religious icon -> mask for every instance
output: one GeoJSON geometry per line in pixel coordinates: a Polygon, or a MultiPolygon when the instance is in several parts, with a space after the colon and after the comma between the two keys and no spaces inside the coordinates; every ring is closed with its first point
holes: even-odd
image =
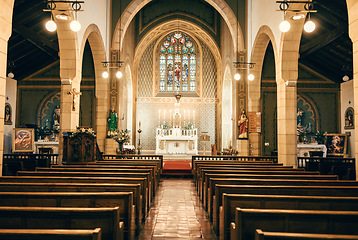
{"type": "Polygon", "coordinates": [[[5,103],[5,108],[4,123],[6,125],[12,125],[12,111],[11,107],[9,103],[5,103]]]}
{"type": "Polygon", "coordinates": [[[179,64],[175,64],[175,70],[174,70],[176,81],[180,81],[180,74],[181,70],[180,69],[179,64]]]}
{"type": "Polygon", "coordinates": [[[352,107],[348,107],[346,110],[345,115],[345,123],[344,121],[345,125],[344,128],[347,129],[354,129],[354,109],[352,107]]]}
{"type": "Polygon", "coordinates": [[[16,128],[14,129],[13,130],[13,152],[34,152],[34,129],[16,128]]]}

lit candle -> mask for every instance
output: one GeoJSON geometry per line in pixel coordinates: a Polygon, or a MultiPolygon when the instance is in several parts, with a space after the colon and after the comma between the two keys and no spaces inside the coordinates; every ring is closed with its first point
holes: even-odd
{"type": "Polygon", "coordinates": [[[170,120],[169,124],[171,125],[172,121],[172,110],[170,108],[170,117],[169,122],[170,120]]]}
{"type": "Polygon", "coordinates": [[[195,126],[195,109],[193,112],[193,123],[195,126]]]}
{"type": "Polygon", "coordinates": [[[186,114],[186,110],[184,110],[184,123],[185,125],[186,114]]]}
{"type": "Polygon", "coordinates": [[[159,125],[161,121],[161,109],[159,109],[159,125]]]}
{"type": "Polygon", "coordinates": [[[139,121],[139,130],[141,127],[141,121],[139,121]]]}
{"type": "Polygon", "coordinates": [[[188,116],[189,114],[188,120],[189,118],[188,122],[191,122],[191,116],[190,112],[192,111],[188,110],[188,116]]]}
{"type": "Polygon", "coordinates": [[[164,123],[166,120],[166,110],[165,108],[163,113],[164,123]]]}

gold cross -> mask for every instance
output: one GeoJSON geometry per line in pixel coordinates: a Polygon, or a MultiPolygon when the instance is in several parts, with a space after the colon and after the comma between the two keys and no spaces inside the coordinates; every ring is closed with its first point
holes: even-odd
{"type": "Polygon", "coordinates": [[[77,92],[75,88],[73,88],[72,91],[70,91],[66,94],[71,95],[72,95],[73,104],[72,111],[73,111],[77,110],[75,108],[75,97],[83,94],[81,92],[77,92]]]}

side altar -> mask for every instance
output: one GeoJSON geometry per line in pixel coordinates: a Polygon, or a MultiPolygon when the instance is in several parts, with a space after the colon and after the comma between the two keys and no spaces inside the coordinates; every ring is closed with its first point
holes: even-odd
{"type": "Polygon", "coordinates": [[[198,155],[198,128],[184,129],[180,128],[182,127],[178,127],[176,128],[166,128],[168,129],[158,128],[156,130],[156,154],[165,155],[176,155],[185,154],[198,155]]]}

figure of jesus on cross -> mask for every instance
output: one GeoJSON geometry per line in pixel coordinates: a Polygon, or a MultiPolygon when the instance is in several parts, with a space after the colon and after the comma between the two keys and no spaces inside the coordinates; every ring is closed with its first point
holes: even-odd
{"type": "Polygon", "coordinates": [[[68,93],[70,95],[72,95],[73,104],[72,111],[73,111],[77,110],[75,108],[75,97],[83,94],[79,91],[78,93],[74,87],[71,92],[70,90],[68,93]]]}

